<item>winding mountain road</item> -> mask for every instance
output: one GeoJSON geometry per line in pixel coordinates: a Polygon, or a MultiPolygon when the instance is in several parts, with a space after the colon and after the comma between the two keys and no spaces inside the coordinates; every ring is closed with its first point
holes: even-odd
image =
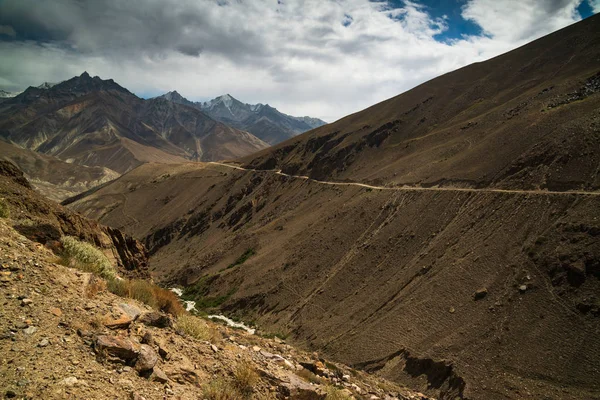
{"type": "Polygon", "coordinates": [[[538,190],[525,190],[507,189],[485,188],[467,188],[445,187],[417,187],[405,186],[395,187],[377,186],[354,182],[345,182],[323,181],[314,179],[307,176],[299,175],[292,175],[284,173],[280,170],[262,170],[245,168],[230,164],[219,162],[207,162],[210,164],[222,166],[242,171],[261,173],[271,173],[296,179],[308,180],[320,184],[335,186],[353,186],[366,188],[374,190],[403,191],[445,191],[462,192],[485,193],[505,193],[531,195],[568,195],[591,196],[600,196],[600,192],[576,191],[560,191],[538,190]]]}

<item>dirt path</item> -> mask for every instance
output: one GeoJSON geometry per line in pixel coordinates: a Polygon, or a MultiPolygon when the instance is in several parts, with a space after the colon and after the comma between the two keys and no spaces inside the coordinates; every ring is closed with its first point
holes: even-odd
{"type": "Polygon", "coordinates": [[[600,192],[574,191],[560,191],[538,190],[515,190],[511,189],[477,188],[436,187],[413,187],[407,186],[395,187],[377,186],[354,182],[342,182],[322,181],[311,178],[307,176],[291,175],[284,173],[280,170],[265,170],[249,169],[229,164],[217,162],[210,162],[207,164],[219,165],[238,170],[251,172],[272,173],[279,175],[297,179],[309,180],[320,184],[336,186],[354,186],[377,190],[406,191],[442,191],[484,193],[505,193],[531,195],[569,195],[592,196],[600,196],[600,192]]]}

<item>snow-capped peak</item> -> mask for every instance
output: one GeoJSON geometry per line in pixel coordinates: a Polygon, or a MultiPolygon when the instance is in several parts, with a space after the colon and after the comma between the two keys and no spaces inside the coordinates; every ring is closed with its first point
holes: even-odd
{"type": "Polygon", "coordinates": [[[162,97],[170,101],[183,99],[183,97],[175,90],[176,91],[171,91],[161,96],[162,97]]]}
{"type": "Polygon", "coordinates": [[[37,88],[41,89],[45,89],[46,90],[51,88],[57,84],[57,83],[48,82],[44,82],[44,83],[38,86],[37,88]]]}
{"type": "Polygon", "coordinates": [[[22,93],[22,91],[18,92],[10,92],[0,89],[0,98],[12,98],[22,93]]]}

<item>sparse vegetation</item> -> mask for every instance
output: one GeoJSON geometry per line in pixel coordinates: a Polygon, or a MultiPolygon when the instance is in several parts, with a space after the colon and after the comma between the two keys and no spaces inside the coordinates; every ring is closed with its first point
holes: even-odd
{"type": "Polygon", "coordinates": [[[353,397],[349,395],[345,392],[333,386],[329,386],[327,389],[327,395],[325,399],[328,400],[349,400],[353,398],[353,397]]]}
{"type": "Polygon", "coordinates": [[[116,278],[108,280],[108,290],[113,293],[121,297],[128,297],[142,302],[152,307],[173,315],[178,316],[184,314],[185,310],[175,293],[144,280],[129,280],[116,278]]]}
{"type": "Polygon", "coordinates": [[[182,314],[177,317],[176,323],[176,329],[183,331],[186,334],[198,340],[215,341],[210,339],[215,338],[215,334],[205,321],[197,317],[187,314],[182,314]]]}
{"type": "Polygon", "coordinates": [[[226,268],[226,269],[230,269],[242,264],[247,261],[250,257],[256,254],[256,253],[254,249],[250,248],[245,251],[242,255],[226,268]]]}
{"type": "Polygon", "coordinates": [[[233,380],[218,379],[213,380],[203,386],[203,398],[209,400],[237,400],[243,398],[249,398],[253,395],[255,387],[259,380],[259,376],[250,362],[243,361],[236,366],[233,372],[233,380]]]}
{"type": "Polygon", "coordinates": [[[116,278],[116,272],[111,263],[103,252],[94,246],[70,236],[65,236],[60,239],[63,246],[63,251],[62,256],[64,265],[82,270],[87,272],[91,272],[109,280],[116,278]]]}
{"type": "Polygon", "coordinates": [[[234,371],[234,382],[237,389],[241,394],[247,397],[253,393],[255,385],[258,383],[259,377],[252,364],[246,361],[243,361],[237,365],[234,371]]]}
{"type": "Polygon", "coordinates": [[[203,386],[203,398],[207,400],[236,400],[240,398],[240,394],[232,384],[222,379],[217,379],[211,381],[203,386]]]}
{"type": "Polygon", "coordinates": [[[209,309],[218,307],[226,301],[236,292],[237,288],[231,288],[227,294],[219,296],[207,296],[211,285],[216,280],[217,276],[213,275],[208,275],[202,277],[194,284],[184,288],[182,298],[185,300],[191,300],[196,302],[196,308],[199,310],[209,309]]]}
{"type": "Polygon", "coordinates": [[[10,212],[8,206],[8,205],[4,199],[0,199],[0,218],[7,218],[10,216],[10,212]]]}

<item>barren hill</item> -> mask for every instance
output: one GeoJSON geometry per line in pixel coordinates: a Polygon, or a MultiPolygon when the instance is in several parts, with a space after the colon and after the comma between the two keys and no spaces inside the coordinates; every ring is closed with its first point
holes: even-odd
{"type": "Polygon", "coordinates": [[[117,178],[120,174],[107,168],[101,167],[88,167],[80,165],[67,163],[57,158],[12,145],[0,140],[0,159],[11,162],[21,169],[35,188],[47,197],[59,202],[67,198],[117,178]]]}
{"type": "Polygon", "coordinates": [[[600,19],[597,15],[502,56],[439,77],[395,98],[288,141],[232,166],[220,164],[144,165],[103,188],[72,203],[71,207],[144,240],[150,251],[154,273],[164,281],[188,285],[205,304],[287,335],[296,343],[362,369],[420,388],[443,399],[579,399],[600,397],[597,367],[600,363],[600,270],[598,177],[600,146],[599,92],[600,19]],[[124,222],[124,214],[136,222],[124,222]]]}
{"type": "Polygon", "coordinates": [[[161,99],[142,100],[111,80],[103,80],[85,73],[46,89],[31,87],[21,94],[3,102],[0,107],[0,137],[19,146],[83,165],[107,167],[122,174],[145,162],[183,162],[187,160],[213,160],[240,157],[269,146],[249,133],[237,130],[218,122],[196,109],[161,99]]]}

